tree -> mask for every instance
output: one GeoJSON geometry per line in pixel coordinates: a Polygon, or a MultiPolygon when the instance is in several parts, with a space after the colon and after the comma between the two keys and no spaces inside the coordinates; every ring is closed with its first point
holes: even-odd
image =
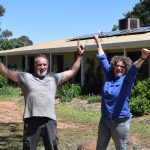
{"type": "MultiPolygon", "coordinates": [[[[12,36],[12,32],[8,30],[6,30],[2,31],[0,27],[0,42],[2,42],[4,37],[5,38],[12,36]]],[[[5,10],[5,9],[1,4],[0,6],[0,17],[4,16],[5,10]]]]}
{"type": "MultiPolygon", "coordinates": [[[[9,38],[12,37],[13,33],[7,29],[3,31],[1,29],[0,27],[0,50],[4,50],[17,48],[31,45],[34,43],[28,38],[30,37],[24,36],[20,36],[19,38],[15,38],[11,39],[9,38]]],[[[5,10],[5,9],[1,4],[0,6],[0,17],[4,16],[5,10]]]]}
{"type": "Polygon", "coordinates": [[[8,40],[3,41],[0,45],[0,50],[2,50],[13,49],[13,45],[14,46],[12,42],[8,40]]]}
{"type": "Polygon", "coordinates": [[[0,6],[0,17],[4,15],[5,11],[5,9],[1,4],[0,6]]]}
{"type": "Polygon", "coordinates": [[[133,18],[131,17],[135,18],[139,18],[140,20],[140,24],[142,27],[145,26],[150,26],[150,0],[140,0],[140,2],[136,4],[132,11],[128,12],[124,15],[126,19],[127,18],[133,18]]]}
{"type": "Polygon", "coordinates": [[[4,39],[8,39],[7,38],[12,36],[13,35],[11,31],[7,30],[5,30],[1,32],[0,38],[4,39]]]}
{"type": "Polygon", "coordinates": [[[30,38],[26,36],[22,36],[17,39],[20,40],[23,44],[24,46],[28,46],[33,44],[33,42],[29,39],[30,38]]]}
{"type": "Polygon", "coordinates": [[[118,29],[118,25],[114,25],[112,29],[112,31],[116,31],[118,29]]]}
{"type": "Polygon", "coordinates": [[[17,48],[31,45],[33,44],[31,40],[26,36],[22,36],[18,38],[14,38],[10,40],[13,44],[13,48],[17,48]]]}
{"type": "MultiPolygon", "coordinates": [[[[140,20],[140,26],[142,27],[146,26],[150,26],[150,0],[140,0],[140,2],[136,4],[133,8],[133,10],[129,11],[125,14],[123,14],[124,16],[124,18],[139,18],[140,20]]],[[[112,31],[116,30],[118,29],[118,25],[114,25],[112,29],[112,31]]]]}

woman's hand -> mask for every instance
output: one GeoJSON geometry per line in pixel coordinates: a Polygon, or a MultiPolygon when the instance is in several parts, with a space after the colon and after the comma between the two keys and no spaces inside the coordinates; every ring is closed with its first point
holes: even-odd
{"type": "Polygon", "coordinates": [[[104,53],[104,51],[102,47],[101,42],[99,42],[99,36],[98,35],[94,35],[93,37],[95,41],[97,47],[98,53],[98,54],[103,55],[104,53]]]}
{"type": "Polygon", "coordinates": [[[93,37],[97,46],[98,48],[99,46],[99,39],[98,35],[94,35],[93,37]]]}
{"type": "Polygon", "coordinates": [[[143,48],[141,52],[141,59],[145,60],[146,59],[148,58],[150,54],[150,50],[145,48],[143,48]]]}

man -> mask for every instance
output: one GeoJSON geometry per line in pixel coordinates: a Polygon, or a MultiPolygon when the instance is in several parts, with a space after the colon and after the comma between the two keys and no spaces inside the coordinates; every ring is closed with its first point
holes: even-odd
{"type": "Polygon", "coordinates": [[[78,40],[77,47],[77,58],[71,69],[60,73],[58,73],[51,75],[47,75],[48,67],[48,61],[45,55],[40,55],[36,56],[34,61],[35,73],[33,74],[22,72],[16,72],[8,69],[5,65],[0,62],[0,73],[1,73],[10,79],[18,83],[23,92],[25,103],[24,116],[24,122],[23,145],[23,150],[36,150],[36,149],[40,135],[43,139],[45,150],[57,150],[58,139],[57,132],[57,127],[55,111],[54,107],[56,90],[58,85],[70,79],[74,76],[75,76],[80,67],[81,57],[83,55],[84,51],[84,46],[80,45],[78,40]]]}

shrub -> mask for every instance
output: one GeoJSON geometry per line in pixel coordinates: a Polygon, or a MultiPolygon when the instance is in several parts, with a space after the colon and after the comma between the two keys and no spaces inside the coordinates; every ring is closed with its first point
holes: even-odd
{"type": "Polygon", "coordinates": [[[133,89],[131,93],[131,97],[130,104],[131,111],[134,116],[141,116],[147,114],[149,114],[150,112],[150,78],[148,79],[146,79],[142,81],[138,81],[134,88],[133,89]]]}
{"type": "Polygon", "coordinates": [[[130,105],[131,111],[134,116],[141,116],[147,114],[149,114],[150,112],[150,100],[145,99],[144,97],[142,100],[140,96],[139,96],[133,99],[131,99],[130,105]]]}
{"type": "Polygon", "coordinates": [[[0,91],[0,95],[4,95],[15,96],[19,96],[21,92],[21,90],[22,89],[11,86],[4,86],[0,91]]]}
{"type": "Polygon", "coordinates": [[[74,97],[78,97],[81,93],[81,89],[80,85],[76,84],[72,84],[68,82],[67,82],[63,84],[58,88],[58,89],[56,93],[56,97],[60,98],[62,102],[70,102],[74,97]]]}
{"type": "Polygon", "coordinates": [[[8,79],[4,76],[1,74],[0,75],[0,88],[1,88],[8,85],[8,79]]]}
{"type": "Polygon", "coordinates": [[[88,103],[96,103],[101,101],[101,97],[98,95],[89,95],[87,98],[88,103]]]}
{"type": "Polygon", "coordinates": [[[145,99],[150,100],[150,78],[140,81],[137,82],[137,83],[134,87],[131,93],[131,97],[135,97],[140,96],[142,98],[147,98],[145,99]]]}

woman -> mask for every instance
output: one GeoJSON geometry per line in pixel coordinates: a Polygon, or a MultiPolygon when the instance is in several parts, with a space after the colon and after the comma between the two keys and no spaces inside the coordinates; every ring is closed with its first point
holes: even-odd
{"type": "Polygon", "coordinates": [[[126,150],[126,145],[128,134],[130,123],[131,114],[129,106],[129,100],[130,94],[134,84],[138,70],[146,59],[147,59],[150,53],[148,49],[143,48],[141,51],[141,57],[136,61],[132,64],[132,63],[131,59],[125,56],[114,56],[111,60],[110,65],[109,63],[106,54],[105,54],[98,37],[97,35],[94,35],[94,39],[96,43],[98,51],[98,53],[96,57],[99,59],[101,66],[105,73],[106,79],[102,92],[102,98],[101,111],[102,115],[99,124],[98,136],[97,145],[97,150],[106,150],[106,149],[111,137],[112,137],[113,140],[116,148],[116,150],[126,150]]]}

